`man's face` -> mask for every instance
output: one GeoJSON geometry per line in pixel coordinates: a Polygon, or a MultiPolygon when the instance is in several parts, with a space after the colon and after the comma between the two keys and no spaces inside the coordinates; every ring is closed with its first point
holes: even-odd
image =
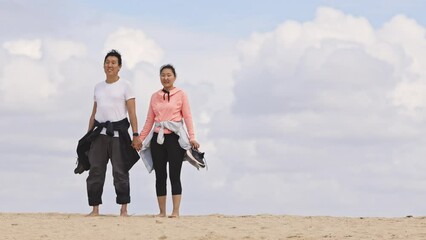
{"type": "Polygon", "coordinates": [[[117,76],[119,71],[120,71],[121,67],[118,62],[118,58],[114,56],[108,56],[105,61],[104,64],[104,70],[106,75],[109,76],[117,76]]]}

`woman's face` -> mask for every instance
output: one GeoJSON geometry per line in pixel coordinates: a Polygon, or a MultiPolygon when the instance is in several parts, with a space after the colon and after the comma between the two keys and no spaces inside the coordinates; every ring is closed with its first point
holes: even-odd
{"type": "Polygon", "coordinates": [[[162,84],[165,90],[171,90],[173,87],[174,82],[176,78],[171,69],[167,68],[166,68],[161,71],[160,78],[162,84]]]}

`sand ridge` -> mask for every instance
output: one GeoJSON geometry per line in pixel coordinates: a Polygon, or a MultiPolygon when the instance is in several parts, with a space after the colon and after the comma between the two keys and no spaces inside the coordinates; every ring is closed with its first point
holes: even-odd
{"type": "Polygon", "coordinates": [[[376,218],[358,218],[317,216],[313,217],[305,216],[265,215],[232,216],[217,214],[197,216],[182,216],[178,219],[158,218],[151,215],[135,215],[127,218],[114,215],[103,215],[96,217],[87,217],[81,214],[51,213],[0,213],[0,232],[1,238],[6,240],[19,239],[67,240],[76,239],[103,239],[107,240],[157,239],[163,240],[168,239],[302,239],[413,239],[426,239],[426,217],[376,218]]]}

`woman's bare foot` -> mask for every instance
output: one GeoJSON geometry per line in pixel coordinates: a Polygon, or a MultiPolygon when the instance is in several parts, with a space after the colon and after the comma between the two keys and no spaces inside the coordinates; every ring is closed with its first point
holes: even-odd
{"type": "Polygon", "coordinates": [[[167,217],[171,218],[179,218],[179,212],[172,212],[172,214],[167,217]]]}
{"type": "Polygon", "coordinates": [[[170,214],[169,218],[179,218],[180,206],[181,199],[181,195],[172,195],[173,207],[173,209],[171,215],[170,214]]]}
{"type": "Polygon", "coordinates": [[[159,214],[154,217],[166,217],[166,196],[158,196],[157,198],[159,209],[159,214]]]}

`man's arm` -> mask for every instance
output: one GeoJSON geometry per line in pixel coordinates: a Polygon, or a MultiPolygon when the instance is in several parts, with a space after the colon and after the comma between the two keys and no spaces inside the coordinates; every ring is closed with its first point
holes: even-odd
{"type": "MultiPolygon", "coordinates": [[[[140,133],[138,131],[138,126],[136,112],[136,103],[135,98],[133,98],[126,101],[126,105],[127,107],[130,120],[130,122],[132,129],[132,133],[136,134],[140,133]]],[[[133,136],[132,145],[138,152],[142,147],[142,144],[140,139],[136,136],[133,136]]]]}
{"type": "Polygon", "coordinates": [[[94,127],[95,116],[97,108],[97,104],[98,103],[94,102],[91,116],[89,122],[88,132],[92,130],[94,127]]]}

